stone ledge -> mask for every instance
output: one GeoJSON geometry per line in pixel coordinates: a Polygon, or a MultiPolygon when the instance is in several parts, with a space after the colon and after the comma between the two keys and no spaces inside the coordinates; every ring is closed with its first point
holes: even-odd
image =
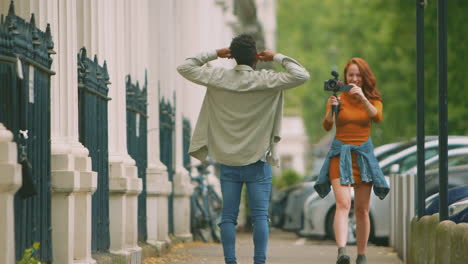
{"type": "Polygon", "coordinates": [[[13,194],[14,193],[22,186],[22,181],[21,166],[18,164],[0,164],[1,177],[0,178],[0,193],[4,194],[7,193],[13,194]]]}
{"type": "Polygon", "coordinates": [[[109,174],[110,179],[115,178],[126,178],[126,170],[123,161],[121,162],[111,162],[109,163],[110,167],[109,174]]]}
{"type": "Polygon", "coordinates": [[[109,178],[109,190],[111,194],[121,193],[122,194],[126,194],[128,191],[128,187],[129,183],[127,178],[111,178],[113,177],[109,178]]]}
{"type": "Polygon", "coordinates": [[[138,178],[138,167],[137,167],[134,165],[126,165],[125,163],[125,176],[129,178],[138,178]]]}
{"type": "Polygon", "coordinates": [[[6,128],[3,124],[4,123],[0,123],[0,142],[11,142],[13,139],[13,133],[6,128]]]}
{"type": "Polygon", "coordinates": [[[75,169],[79,171],[92,171],[92,162],[90,157],[86,156],[79,156],[75,157],[75,169]]]}
{"type": "Polygon", "coordinates": [[[97,187],[97,172],[91,171],[81,171],[80,173],[79,171],[80,177],[80,185],[78,190],[76,191],[81,192],[88,192],[93,193],[96,191],[97,187]]]}
{"type": "Polygon", "coordinates": [[[97,264],[140,264],[142,260],[141,255],[141,250],[130,250],[127,252],[125,252],[121,254],[109,253],[105,253],[93,254],[93,259],[95,259],[97,264]]]}
{"type": "Polygon", "coordinates": [[[174,175],[173,186],[174,184],[174,196],[190,196],[193,192],[194,186],[191,182],[190,177],[187,170],[184,169],[186,168],[178,168],[177,170],[176,168],[176,172],[174,175]]]}
{"type": "Polygon", "coordinates": [[[150,257],[159,257],[169,252],[171,248],[172,244],[170,240],[164,241],[149,241],[149,239],[146,243],[139,241],[139,245],[142,249],[142,253],[143,259],[150,257]]]}
{"type": "Polygon", "coordinates": [[[175,239],[182,242],[186,243],[187,242],[192,242],[193,240],[193,235],[191,233],[188,233],[184,234],[174,234],[175,239]]]}
{"type": "Polygon", "coordinates": [[[64,192],[68,193],[75,192],[79,189],[80,183],[80,176],[79,172],[73,171],[52,171],[51,176],[51,183],[52,191],[55,192],[64,192]]]}
{"type": "Polygon", "coordinates": [[[166,167],[161,166],[155,167],[147,168],[146,172],[147,174],[147,179],[146,188],[147,196],[169,196],[172,192],[172,183],[168,179],[168,173],[166,167]]]}
{"type": "Polygon", "coordinates": [[[173,191],[174,196],[179,197],[188,197],[192,195],[194,189],[194,185],[193,185],[190,183],[178,184],[174,183],[174,193],[173,191]]]}
{"type": "Polygon", "coordinates": [[[142,179],[138,178],[129,178],[128,181],[128,192],[126,192],[130,195],[136,195],[140,194],[143,188],[142,181],[142,179]]]}
{"type": "Polygon", "coordinates": [[[75,160],[72,154],[52,154],[51,159],[51,170],[54,171],[73,171],[75,168],[75,160]]]}
{"type": "Polygon", "coordinates": [[[169,196],[172,192],[172,182],[168,181],[166,181],[160,180],[162,181],[156,180],[157,181],[147,179],[147,184],[146,188],[147,196],[169,196]]]}
{"type": "Polygon", "coordinates": [[[73,264],[95,264],[97,263],[96,260],[92,259],[88,260],[75,260],[74,259],[73,264]]]}
{"type": "Polygon", "coordinates": [[[16,164],[18,156],[17,155],[17,147],[16,143],[12,142],[0,142],[0,163],[16,164]]]}
{"type": "Polygon", "coordinates": [[[424,263],[443,263],[464,264],[468,258],[468,227],[467,223],[456,224],[451,221],[438,222],[439,217],[438,213],[431,216],[424,216],[418,221],[414,218],[411,224],[411,234],[408,246],[409,258],[409,263],[415,264],[424,263]]]}

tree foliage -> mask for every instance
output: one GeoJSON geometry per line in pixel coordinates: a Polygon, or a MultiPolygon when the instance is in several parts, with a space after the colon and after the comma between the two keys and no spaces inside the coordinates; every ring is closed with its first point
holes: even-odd
{"type": "MultiPolygon", "coordinates": [[[[372,130],[373,143],[380,144],[415,137],[416,130],[416,1],[399,0],[391,1],[345,0],[312,1],[307,0],[278,0],[278,51],[297,59],[307,68],[312,78],[304,85],[286,92],[286,113],[300,113],[303,117],[311,142],[316,142],[326,133],[321,127],[321,121],[325,112],[325,106],[329,93],[323,91],[323,81],[330,78],[330,69],[336,69],[340,74],[340,79],[343,79],[343,67],[351,57],[360,57],[367,60],[377,78],[377,86],[383,95],[384,103],[384,120],[379,124],[375,124],[372,130]]],[[[449,1],[448,78],[449,134],[468,134],[468,112],[464,104],[465,86],[463,77],[468,67],[465,61],[468,48],[467,33],[468,21],[462,12],[468,7],[468,2],[459,0],[449,1]]],[[[430,1],[425,13],[425,104],[426,134],[438,134],[437,38],[437,22],[436,1],[430,1]]]]}
{"type": "Polygon", "coordinates": [[[283,188],[291,186],[296,184],[300,182],[303,176],[302,176],[296,171],[292,169],[287,169],[283,171],[279,177],[274,177],[272,183],[274,187],[279,188],[283,188]]]}

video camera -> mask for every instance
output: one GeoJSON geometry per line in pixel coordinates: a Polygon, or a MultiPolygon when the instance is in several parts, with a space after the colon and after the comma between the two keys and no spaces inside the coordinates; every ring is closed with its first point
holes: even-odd
{"type": "MultiPolygon", "coordinates": [[[[354,86],[350,85],[346,85],[338,79],[339,73],[334,70],[330,73],[335,77],[332,79],[330,79],[324,82],[324,90],[327,91],[332,91],[334,96],[337,97],[337,92],[348,92],[354,86]]],[[[336,117],[338,113],[341,102],[340,101],[338,105],[334,105],[332,106],[332,110],[336,117]]]]}
{"type": "Polygon", "coordinates": [[[334,70],[330,73],[335,77],[332,79],[328,79],[330,80],[325,81],[324,86],[324,90],[327,91],[331,91],[335,93],[339,91],[343,92],[347,92],[354,86],[350,85],[346,85],[341,82],[338,78],[339,74],[334,70]]]}

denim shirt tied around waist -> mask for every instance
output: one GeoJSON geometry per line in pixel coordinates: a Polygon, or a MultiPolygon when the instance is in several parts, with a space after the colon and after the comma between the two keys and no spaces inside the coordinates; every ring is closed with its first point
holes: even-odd
{"type": "Polygon", "coordinates": [[[359,146],[355,145],[346,144],[335,138],[322,166],[318,179],[314,187],[320,197],[324,198],[331,191],[331,183],[329,177],[330,158],[340,155],[340,183],[344,185],[354,184],[354,181],[352,173],[352,164],[351,151],[357,153],[357,160],[359,169],[361,173],[361,178],[363,182],[373,182],[373,191],[382,201],[388,193],[390,189],[381,170],[377,159],[374,154],[374,150],[371,138],[359,146]]]}

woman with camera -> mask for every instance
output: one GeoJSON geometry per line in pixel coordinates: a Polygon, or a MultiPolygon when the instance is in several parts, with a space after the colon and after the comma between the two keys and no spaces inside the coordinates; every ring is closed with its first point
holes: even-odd
{"type": "Polygon", "coordinates": [[[353,87],[347,92],[341,93],[338,97],[330,96],[327,103],[323,126],[326,131],[330,131],[335,123],[336,129],[336,134],[330,150],[324,162],[315,188],[321,197],[325,197],[330,191],[330,184],[333,189],[336,202],[336,207],[333,227],[338,251],[337,264],[350,263],[350,258],[346,251],[348,232],[348,217],[352,202],[351,187],[354,187],[354,210],[356,218],[356,225],[357,248],[358,254],[356,263],[361,264],[366,263],[366,255],[367,244],[370,232],[370,224],[369,213],[371,189],[373,188],[376,194],[382,200],[390,190],[374,155],[372,142],[370,136],[372,123],[379,123],[382,119],[382,98],[376,86],[376,79],[366,61],[360,58],[352,58],[344,67],[345,83],[353,87]],[[333,106],[338,106],[337,114],[332,111],[333,106]]]}

